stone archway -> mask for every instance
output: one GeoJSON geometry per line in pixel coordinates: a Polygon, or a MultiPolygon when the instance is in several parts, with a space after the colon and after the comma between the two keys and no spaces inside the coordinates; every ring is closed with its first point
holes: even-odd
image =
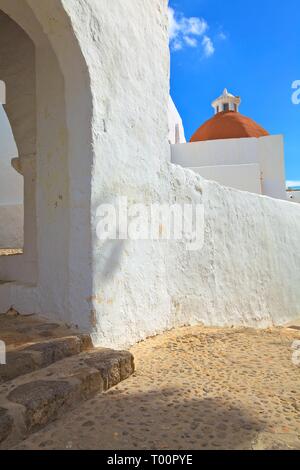
{"type": "Polygon", "coordinates": [[[0,9],[0,49],[1,53],[0,74],[6,85],[6,100],[5,109],[10,122],[18,150],[18,158],[12,159],[12,166],[24,179],[24,199],[25,203],[24,230],[24,255],[6,258],[1,264],[5,264],[3,278],[9,280],[22,280],[26,278],[30,282],[34,282],[36,275],[36,238],[35,173],[36,151],[36,93],[35,48],[33,42],[21,27],[0,9]]]}
{"type": "Polygon", "coordinates": [[[5,83],[0,81],[0,222],[0,257],[11,254],[22,253],[24,241],[23,230],[24,209],[23,204],[23,179],[13,168],[11,163],[12,159],[18,157],[18,151],[9,120],[5,111],[6,95],[6,88],[5,83]]]}
{"type": "Polygon", "coordinates": [[[6,42],[12,44],[15,51],[27,47],[26,53],[14,60],[13,54],[7,53],[7,65],[3,64],[3,75],[0,68],[0,77],[6,81],[11,100],[6,107],[21,157],[13,162],[14,168],[25,176],[25,237],[24,256],[0,258],[0,279],[11,283],[0,286],[0,313],[13,305],[18,311],[26,313],[42,313],[77,323],[77,319],[72,318],[72,303],[80,310],[80,302],[89,296],[91,283],[89,272],[83,277],[80,271],[89,265],[90,247],[89,227],[90,223],[90,206],[92,147],[91,128],[92,102],[88,71],[80,48],[74,32],[72,22],[62,0],[53,0],[49,2],[39,2],[28,0],[0,0],[1,15],[16,33],[14,38],[6,36],[6,42]],[[24,69],[19,70],[24,57],[24,69]]]}

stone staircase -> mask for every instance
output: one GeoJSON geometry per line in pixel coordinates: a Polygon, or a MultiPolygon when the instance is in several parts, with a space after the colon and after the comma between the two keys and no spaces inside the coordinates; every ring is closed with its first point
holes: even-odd
{"type": "Polygon", "coordinates": [[[0,315],[0,339],[7,344],[6,365],[0,365],[0,449],[8,449],[25,439],[30,434],[40,429],[66,412],[98,393],[103,392],[130,376],[134,371],[134,362],[133,357],[129,352],[100,348],[93,348],[89,336],[77,333],[65,326],[57,323],[50,323],[35,316],[25,317],[14,315],[0,315]]]}

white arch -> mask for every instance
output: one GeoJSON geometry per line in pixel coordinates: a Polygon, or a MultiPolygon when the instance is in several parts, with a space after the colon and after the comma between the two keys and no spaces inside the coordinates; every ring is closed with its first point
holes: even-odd
{"type": "MultiPolygon", "coordinates": [[[[36,212],[27,231],[28,249],[24,252],[22,268],[21,258],[0,260],[0,279],[25,283],[35,283],[26,292],[26,299],[18,294],[19,285],[12,285],[5,299],[0,298],[0,311],[4,311],[11,304],[17,305],[18,310],[47,314],[51,312],[65,320],[75,323],[73,316],[83,314],[83,318],[89,318],[84,312],[88,307],[84,300],[91,294],[92,274],[89,270],[83,279],[81,272],[82,266],[88,266],[91,251],[90,232],[91,170],[93,158],[93,143],[92,128],[93,106],[89,72],[73,27],[73,22],[63,0],[51,0],[51,2],[39,2],[28,0],[0,0],[0,9],[22,28],[31,39],[35,47],[36,77],[36,147],[28,150],[28,140],[19,148],[20,162],[14,166],[22,172],[26,172],[31,183],[36,179],[36,190],[30,195],[32,204],[36,204],[36,212]],[[38,221],[35,232],[30,230],[38,221]],[[32,247],[36,236],[36,250],[32,247]]],[[[16,132],[16,141],[19,146],[18,137],[16,132]]]]}
{"type": "Polygon", "coordinates": [[[12,159],[18,157],[18,152],[10,124],[4,109],[0,104],[0,193],[0,250],[9,248],[16,249],[23,248],[23,177],[15,171],[10,163],[12,159]]]}

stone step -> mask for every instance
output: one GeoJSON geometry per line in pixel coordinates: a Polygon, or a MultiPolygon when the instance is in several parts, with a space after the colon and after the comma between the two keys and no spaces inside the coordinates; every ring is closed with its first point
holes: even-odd
{"type": "Polygon", "coordinates": [[[8,449],[20,442],[30,434],[40,429],[59,417],[67,411],[75,407],[81,402],[90,398],[96,394],[107,390],[130,376],[134,371],[134,363],[133,356],[128,351],[116,351],[108,349],[95,349],[66,358],[40,370],[24,375],[0,385],[0,449],[8,449]]]}
{"type": "Polygon", "coordinates": [[[30,345],[9,350],[6,355],[6,364],[0,366],[0,384],[13,379],[17,377],[34,371],[48,366],[51,364],[68,357],[75,355],[92,348],[92,343],[89,335],[80,334],[60,338],[56,338],[48,340],[44,340],[30,345]]]}

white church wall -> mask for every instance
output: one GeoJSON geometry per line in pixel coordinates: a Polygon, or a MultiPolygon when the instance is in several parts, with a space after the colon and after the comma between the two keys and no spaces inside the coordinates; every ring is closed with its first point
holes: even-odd
{"type": "Polygon", "coordinates": [[[49,2],[0,0],[0,7],[15,8],[15,16],[37,41],[37,62],[38,158],[37,162],[38,278],[35,286],[17,283],[0,284],[0,311],[4,312],[12,305],[22,313],[38,313],[76,325],[82,330],[90,332],[96,345],[122,347],[172,327],[199,322],[218,325],[235,324],[262,326],[290,321],[298,316],[300,303],[299,270],[300,206],[223,187],[214,182],[206,181],[194,172],[170,163],[170,146],[168,141],[169,62],[167,1],[153,0],[134,0],[127,2],[120,0],[53,0],[49,2]],[[180,202],[204,204],[205,226],[204,247],[198,251],[188,252],[182,242],[174,241],[99,240],[96,235],[98,220],[97,209],[101,203],[115,203],[118,196],[127,196],[129,204],[140,202],[148,206],[152,203],[180,202]],[[31,8],[22,13],[28,3],[31,8]]]}
{"type": "Polygon", "coordinates": [[[254,164],[227,165],[209,166],[205,166],[198,168],[192,168],[193,171],[199,174],[206,179],[215,181],[222,185],[249,192],[260,194],[262,193],[261,182],[261,172],[259,164],[252,163],[254,164]]]}
{"type": "Polygon", "coordinates": [[[286,200],[286,183],[285,176],[284,153],[283,135],[275,135],[273,136],[269,136],[258,139],[258,144],[259,158],[262,174],[262,190],[263,194],[276,198],[286,200]]]}
{"type": "Polygon", "coordinates": [[[249,138],[247,139],[223,139],[211,141],[196,142],[188,143],[184,145],[176,145],[172,146],[172,162],[187,168],[199,167],[201,166],[234,165],[238,165],[242,163],[259,163],[259,159],[257,145],[258,147],[257,139],[253,138],[249,138]]]}
{"type": "Polygon", "coordinates": [[[251,188],[258,188],[254,192],[285,200],[285,179],[284,158],[283,137],[279,135],[257,138],[227,139],[189,143],[184,145],[176,145],[172,146],[172,162],[188,168],[198,168],[197,171],[205,177],[209,173],[209,178],[228,186],[248,191],[251,188]],[[240,172],[235,168],[236,175],[230,175],[225,168],[223,176],[219,167],[230,165],[236,166],[245,164],[255,164],[260,166],[260,175],[258,180],[254,186],[250,180],[253,173],[249,175],[249,180],[243,178],[243,168],[241,167],[240,172]],[[210,166],[210,171],[204,168],[210,166]]]}

